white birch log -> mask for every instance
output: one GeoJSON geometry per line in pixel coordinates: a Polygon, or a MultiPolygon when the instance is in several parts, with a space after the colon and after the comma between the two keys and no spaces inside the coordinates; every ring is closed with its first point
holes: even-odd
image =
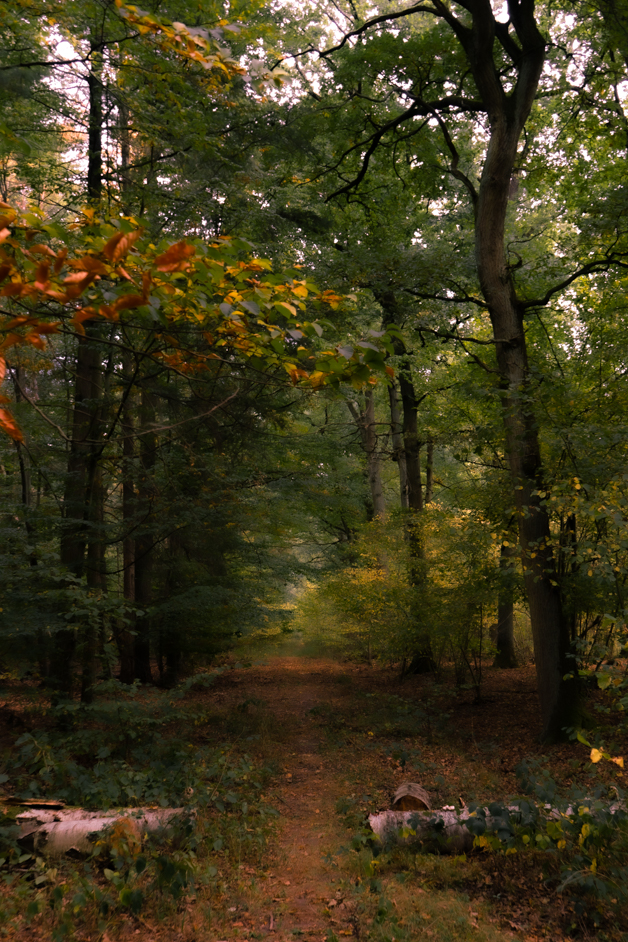
{"type": "Polygon", "coordinates": [[[96,845],[117,822],[122,822],[131,840],[141,843],[146,835],[160,831],[179,820],[189,819],[193,813],[186,809],[177,808],[173,809],[122,809],[105,812],[88,812],[82,809],[44,810],[32,810],[19,814],[15,821],[21,828],[18,840],[29,843],[37,853],[48,856],[59,856],[67,854],[88,855],[93,852],[96,845]]]}
{"type": "Polygon", "coordinates": [[[431,812],[407,811],[386,811],[369,816],[369,823],[374,833],[384,845],[393,844],[404,844],[416,842],[437,842],[442,845],[443,850],[450,853],[461,853],[471,849],[474,841],[474,836],[463,822],[469,818],[469,812],[458,813],[452,808],[445,808],[439,811],[431,812]]]}
{"type": "MultiPolygon", "coordinates": [[[[470,819],[479,820],[479,816],[465,808],[458,813],[452,805],[436,811],[386,811],[369,815],[369,825],[383,845],[422,843],[446,853],[462,853],[471,850],[474,844],[475,832],[467,826],[470,819]]],[[[495,833],[512,825],[521,824],[524,817],[528,817],[534,807],[539,818],[546,821],[568,818],[578,813],[581,808],[590,809],[594,817],[599,811],[594,807],[600,804],[599,799],[582,799],[577,806],[569,806],[563,811],[548,805],[536,806],[529,802],[504,807],[508,820],[503,816],[492,816],[488,808],[483,809],[482,819],[486,833],[495,833]]],[[[626,804],[620,800],[603,804],[603,810],[613,815],[626,810],[626,804]]]]}

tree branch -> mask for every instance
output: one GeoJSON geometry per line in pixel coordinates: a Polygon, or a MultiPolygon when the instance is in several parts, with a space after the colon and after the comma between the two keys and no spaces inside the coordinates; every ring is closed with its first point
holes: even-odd
{"type": "Polygon", "coordinates": [[[569,286],[579,278],[588,275],[600,272],[608,271],[609,267],[616,264],[620,267],[628,267],[628,263],[617,258],[593,261],[584,266],[573,273],[565,279],[547,290],[544,296],[533,300],[519,301],[521,308],[525,310],[546,306],[551,300],[554,295],[559,293],[569,286]]]}
{"type": "Polygon", "coordinates": [[[326,50],[317,52],[321,58],[328,56],[344,47],[346,43],[350,38],[361,35],[372,27],[382,23],[405,17],[417,12],[426,12],[434,15],[438,15],[433,6],[425,6],[422,2],[403,10],[388,14],[383,14],[369,20],[360,27],[345,34],[341,42],[337,45],[326,50]]]}
{"type": "Polygon", "coordinates": [[[338,167],[349,153],[359,148],[363,147],[370,141],[370,145],[363,159],[361,168],[356,177],[344,186],[335,191],[327,197],[326,202],[336,197],[357,187],[366,175],[371,157],[379,145],[382,138],[388,131],[393,130],[411,117],[419,114],[415,105],[412,105],[409,109],[382,127],[369,138],[355,145],[345,152],[335,166],[338,167]]]}

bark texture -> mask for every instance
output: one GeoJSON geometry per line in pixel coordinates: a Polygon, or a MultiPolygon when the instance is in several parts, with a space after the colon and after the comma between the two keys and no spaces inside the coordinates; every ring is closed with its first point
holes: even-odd
{"type": "Polygon", "coordinates": [[[137,616],[134,650],[134,668],[135,678],[143,683],[151,683],[153,679],[150,660],[151,622],[149,610],[153,600],[153,573],[154,539],[153,525],[154,476],[156,449],[157,445],[154,431],[155,419],[155,405],[153,393],[145,380],[141,390],[141,429],[139,449],[140,467],[138,486],[138,535],[135,541],[135,589],[136,603],[143,613],[137,616]]]}
{"type": "Polygon", "coordinates": [[[381,474],[381,465],[376,423],[373,391],[370,389],[365,393],[363,407],[359,410],[354,403],[348,401],[348,406],[359,430],[363,449],[365,453],[367,462],[367,475],[372,508],[372,519],[384,519],[386,512],[386,507],[381,474]]]}
{"type": "Polygon", "coordinates": [[[392,456],[393,460],[398,464],[400,495],[400,505],[403,511],[409,509],[407,470],[405,450],[403,442],[401,418],[399,408],[399,399],[394,381],[389,387],[390,418],[391,422],[392,456]]]}
{"type": "Polygon", "coordinates": [[[509,546],[502,544],[500,552],[500,568],[503,579],[500,585],[498,599],[498,615],[496,629],[495,645],[498,650],[493,663],[493,667],[505,669],[518,667],[514,644],[514,608],[512,588],[509,584],[509,570],[513,563],[514,550],[509,546]]]}
{"type": "Polygon", "coordinates": [[[446,15],[467,55],[481,99],[489,117],[489,139],[475,206],[475,243],[477,268],[481,289],[488,306],[501,382],[506,445],[517,512],[525,585],[530,610],[543,729],[542,740],[560,738],[563,727],[577,723],[578,681],[564,678],[574,670],[556,575],[549,516],[538,492],[543,490],[543,469],[529,373],[524,326],[525,305],[518,298],[505,247],[505,227],[511,181],[516,165],[518,146],[534,100],[545,59],[545,41],[536,24],[532,0],[509,4],[512,26],[518,40],[514,89],[506,95],[495,61],[496,22],[490,5],[481,0],[468,4],[474,21],[471,29],[446,15]]]}
{"type": "Polygon", "coordinates": [[[87,812],[82,809],[53,810],[36,810],[25,812],[17,816],[16,821],[20,828],[19,842],[40,854],[53,857],[78,854],[86,856],[95,852],[97,843],[101,843],[103,851],[107,850],[107,834],[115,827],[118,838],[139,848],[145,836],[176,825],[177,821],[191,818],[191,811],[184,809],[148,809],[134,808],[108,812],[87,812]]]}

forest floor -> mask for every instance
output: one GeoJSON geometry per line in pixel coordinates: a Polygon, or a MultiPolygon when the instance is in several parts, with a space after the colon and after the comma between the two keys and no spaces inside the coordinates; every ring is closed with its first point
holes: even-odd
{"type": "MultiPolygon", "coordinates": [[[[540,748],[536,740],[539,725],[534,668],[486,672],[481,702],[474,702],[474,692],[437,685],[431,677],[412,677],[401,683],[392,671],[307,655],[307,647],[294,644],[245,667],[234,666],[223,673],[212,687],[190,694],[218,714],[240,717],[241,740],[250,756],[270,770],[264,785],[264,799],[280,813],[261,858],[224,861],[230,878],[210,894],[202,892],[170,914],[119,917],[103,931],[76,931],[74,938],[91,942],[136,939],[140,942],[233,942],[244,939],[269,939],[275,942],[340,942],[344,937],[373,942],[443,942],[472,939],[482,942],[560,940],[571,938],[626,939],[620,928],[607,924],[601,934],[575,912],[567,895],[556,893],[560,865],[554,855],[535,851],[512,855],[477,850],[457,857],[401,852],[374,860],[366,842],[366,814],[389,808],[396,788],[404,781],[418,782],[429,792],[433,808],[463,802],[502,800],[519,792],[515,770],[521,759],[534,757],[547,765],[560,785],[575,779],[585,785],[592,774],[587,747],[577,744],[540,748]]],[[[21,940],[49,938],[37,919],[14,929],[21,940]]]]}

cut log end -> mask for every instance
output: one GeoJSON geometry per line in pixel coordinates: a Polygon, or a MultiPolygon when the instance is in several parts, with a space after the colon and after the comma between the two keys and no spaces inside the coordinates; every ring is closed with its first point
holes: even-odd
{"type": "Polygon", "coordinates": [[[407,782],[400,785],[395,793],[392,804],[393,811],[423,811],[431,809],[430,799],[426,790],[416,783],[407,782]]]}

